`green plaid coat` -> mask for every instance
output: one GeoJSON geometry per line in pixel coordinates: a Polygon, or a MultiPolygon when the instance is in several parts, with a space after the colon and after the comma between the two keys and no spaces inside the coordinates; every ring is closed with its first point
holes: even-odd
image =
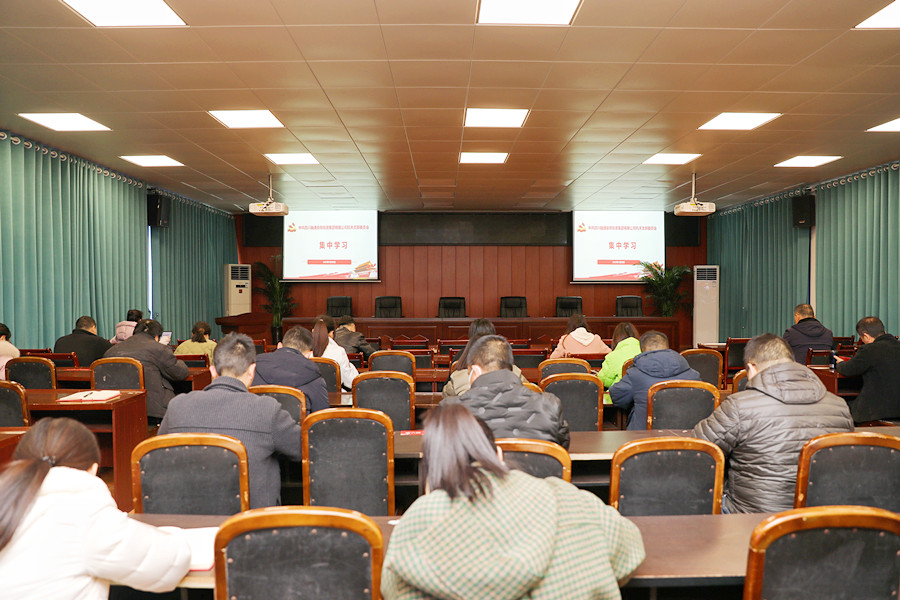
{"type": "Polygon", "coordinates": [[[644,549],[637,527],[595,496],[557,478],[538,479],[518,471],[511,471],[504,479],[490,476],[493,492],[491,498],[478,498],[474,503],[460,497],[452,501],[444,491],[431,492],[416,501],[393,530],[384,563],[381,590],[385,600],[399,599],[406,600],[432,598],[478,600],[535,599],[617,599],[621,597],[617,582],[627,577],[644,560],[644,549]]]}

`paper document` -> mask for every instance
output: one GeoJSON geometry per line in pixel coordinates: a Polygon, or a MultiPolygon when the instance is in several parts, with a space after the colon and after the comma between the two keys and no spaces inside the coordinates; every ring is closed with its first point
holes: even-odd
{"type": "Polygon", "coordinates": [[[58,402],[72,402],[95,401],[107,401],[116,398],[120,396],[120,391],[116,390],[89,390],[87,391],[79,392],[58,398],[58,402]]]}

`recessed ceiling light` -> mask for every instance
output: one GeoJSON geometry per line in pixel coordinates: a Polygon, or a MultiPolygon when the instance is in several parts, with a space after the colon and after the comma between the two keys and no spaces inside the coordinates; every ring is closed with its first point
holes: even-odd
{"type": "Polygon", "coordinates": [[[215,110],[207,112],[225,126],[231,128],[281,128],[285,126],[268,110],[215,110]]]}
{"type": "Polygon", "coordinates": [[[278,165],[314,165],[319,164],[319,161],[309,153],[273,153],[269,154],[265,154],[266,158],[278,165]]]}
{"type": "Polygon", "coordinates": [[[780,116],[782,113],[738,113],[724,112],[701,126],[697,129],[724,130],[752,130],[780,116]]]}
{"type": "Polygon", "coordinates": [[[869,129],[866,131],[873,132],[900,132],[900,118],[895,119],[869,129]]]}
{"type": "Polygon", "coordinates": [[[477,164],[500,164],[505,163],[509,153],[483,152],[460,152],[460,163],[477,164]]]}
{"type": "Polygon", "coordinates": [[[478,24],[512,24],[535,25],[568,25],[572,22],[581,0],[481,0],[479,9],[478,24]]]}
{"type": "Polygon", "coordinates": [[[165,155],[133,155],[131,156],[120,156],[122,159],[142,167],[159,167],[180,166],[184,166],[184,164],[165,155]]]}
{"type": "Polygon", "coordinates": [[[701,156],[701,154],[681,153],[659,153],[652,156],[643,162],[643,164],[670,165],[681,165],[686,164],[701,156]]]}
{"type": "Polygon", "coordinates": [[[499,109],[477,108],[466,108],[465,127],[493,127],[514,128],[522,126],[528,114],[528,109],[499,109]]]}
{"type": "Polygon", "coordinates": [[[19,113],[19,116],[56,131],[108,131],[109,128],[79,113],[19,113]]]}
{"type": "Polygon", "coordinates": [[[856,28],[900,28],[900,1],[896,0],[856,26],[856,28]]]}
{"type": "Polygon", "coordinates": [[[774,165],[776,167],[817,167],[840,159],[843,156],[806,156],[800,155],[774,165]]]}
{"type": "Polygon", "coordinates": [[[100,27],[141,27],[186,26],[185,22],[162,0],[61,0],[95,26],[100,27]]]}

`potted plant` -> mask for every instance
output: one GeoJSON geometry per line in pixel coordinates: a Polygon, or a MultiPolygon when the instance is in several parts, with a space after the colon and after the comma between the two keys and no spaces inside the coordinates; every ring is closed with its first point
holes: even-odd
{"type": "MultiPolygon", "coordinates": [[[[288,284],[266,264],[262,262],[254,262],[253,267],[255,275],[263,281],[263,287],[254,287],[253,291],[262,294],[269,303],[262,306],[265,311],[271,313],[273,317],[271,329],[273,345],[281,341],[283,332],[283,317],[291,315],[293,310],[297,305],[290,294],[290,289],[288,284]]],[[[281,255],[273,256],[276,266],[280,261],[281,255]]]]}
{"type": "Polygon", "coordinates": [[[684,301],[685,294],[678,290],[685,275],[692,272],[691,268],[686,266],[676,266],[666,269],[657,263],[641,262],[641,266],[645,269],[645,274],[640,279],[646,286],[647,295],[653,300],[657,314],[664,316],[673,316],[679,308],[687,309],[690,305],[684,301]]]}

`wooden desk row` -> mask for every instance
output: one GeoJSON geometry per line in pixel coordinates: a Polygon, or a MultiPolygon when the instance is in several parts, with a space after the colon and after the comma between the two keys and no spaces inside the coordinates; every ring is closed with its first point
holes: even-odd
{"type": "MultiPolygon", "coordinates": [[[[664,517],[630,517],[640,530],[647,556],[625,587],[629,588],[742,585],[745,577],[749,539],[754,527],[769,515],[763,514],[739,514],[731,515],[668,516],[664,517]]],[[[156,515],[142,514],[130,517],[157,526],[170,525],[184,528],[217,527],[227,518],[221,516],[156,515]]],[[[191,571],[182,582],[181,587],[213,589],[214,585],[214,571],[191,571]]],[[[385,553],[397,518],[373,517],[383,536],[385,553]]]]}
{"type": "MultiPolygon", "coordinates": [[[[209,368],[197,367],[189,367],[189,376],[182,382],[174,382],[177,393],[195,390],[201,390],[207,386],[212,380],[211,372],[209,368]]],[[[91,371],[90,367],[61,367],[56,369],[57,377],[57,382],[67,382],[75,385],[71,387],[80,387],[89,388],[91,379],[91,371]]]]}

